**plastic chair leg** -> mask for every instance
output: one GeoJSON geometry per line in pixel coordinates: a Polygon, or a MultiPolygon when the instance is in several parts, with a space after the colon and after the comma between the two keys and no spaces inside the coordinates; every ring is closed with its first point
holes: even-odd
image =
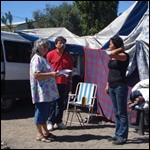
{"type": "Polygon", "coordinates": [[[145,112],[141,111],[139,117],[140,115],[139,122],[139,133],[140,135],[144,135],[144,113],[145,112]]]}

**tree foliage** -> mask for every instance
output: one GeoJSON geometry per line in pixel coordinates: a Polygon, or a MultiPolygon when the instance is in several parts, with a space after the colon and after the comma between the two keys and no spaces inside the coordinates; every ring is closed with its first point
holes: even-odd
{"type": "Polygon", "coordinates": [[[68,4],[67,2],[64,2],[60,5],[55,7],[48,4],[46,4],[46,8],[42,11],[38,10],[33,12],[33,17],[34,19],[37,23],[37,27],[39,28],[56,27],[64,27],[68,29],[70,31],[76,34],[80,35],[82,31],[80,26],[79,26],[81,19],[80,14],[79,16],[78,8],[77,10],[75,6],[74,8],[72,4],[68,4]]]}
{"type": "Polygon", "coordinates": [[[63,2],[62,4],[56,7],[46,4],[46,8],[42,11],[38,10],[32,13],[35,20],[37,23],[37,27],[41,28],[50,27],[64,27],[71,31],[72,32],[80,36],[81,35],[94,35],[94,34],[99,32],[112,22],[117,16],[118,7],[119,1],[73,1],[73,4],[68,4],[67,2],[63,2]]]}
{"type": "Polygon", "coordinates": [[[9,12],[4,14],[6,15],[1,17],[1,22],[7,26],[12,33],[12,23],[13,17],[10,12],[11,11],[7,11],[9,12]]]}
{"type": "Polygon", "coordinates": [[[34,27],[32,18],[31,20],[28,20],[28,18],[25,19],[26,23],[27,29],[33,29],[34,27]]]}
{"type": "Polygon", "coordinates": [[[81,16],[82,17],[80,26],[83,28],[83,34],[86,35],[91,35],[96,33],[102,30],[103,29],[114,20],[117,16],[118,7],[119,1],[74,1],[74,3],[73,3],[78,9],[81,16]]]}

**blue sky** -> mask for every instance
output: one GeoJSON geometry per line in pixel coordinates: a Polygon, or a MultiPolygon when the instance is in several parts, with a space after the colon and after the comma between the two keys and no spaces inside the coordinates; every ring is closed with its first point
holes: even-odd
{"type": "MultiPolygon", "coordinates": [[[[64,1],[1,1],[1,16],[4,15],[4,17],[6,12],[7,14],[9,10],[13,16],[13,23],[16,22],[21,22],[25,21],[26,16],[29,19],[33,19],[32,15],[32,11],[33,12],[37,10],[43,10],[45,8],[46,4],[49,4],[53,6],[54,4],[54,6],[58,6],[64,1]]],[[[130,7],[135,1],[119,1],[119,5],[118,14],[122,13],[130,7]]],[[[70,4],[73,2],[71,1],[65,1],[68,2],[70,4]]]]}

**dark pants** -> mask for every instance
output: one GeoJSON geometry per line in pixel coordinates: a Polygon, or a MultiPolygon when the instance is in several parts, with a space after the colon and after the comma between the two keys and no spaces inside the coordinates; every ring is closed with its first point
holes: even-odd
{"type": "Polygon", "coordinates": [[[51,107],[49,116],[48,120],[48,124],[53,124],[53,126],[56,122],[57,124],[62,122],[63,114],[64,107],[68,92],[68,85],[58,84],[57,84],[60,97],[59,99],[52,102],[51,103],[51,107]]]}

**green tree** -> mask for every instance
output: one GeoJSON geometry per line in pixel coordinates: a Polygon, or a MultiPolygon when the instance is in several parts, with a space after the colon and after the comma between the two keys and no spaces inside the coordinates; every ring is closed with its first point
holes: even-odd
{"type": "Polygon", "coordinates": [[[26,23],[27,29],[33,29],[34,27],[32,18],[31,20],[28,20],[28,18],[25,19],[26,23]]]}
{"type": "Polygon", "coordinates": [[[47,21],[45,13],[44,15],[41,10],[38,10],[33,12],[33,17],[36,22],[36,28],[42,28],[49,27],[47,25],[47,21]]]}
{"type": "Polygon", "coordinates": [[[63,2],[61,5],[57,6],[52,6],[48,4],[46,4],[46,8],[42,11],[38,10],[33,12],[33,17],[37,24],[38,29],[39,28],[52,27],[64,27],[68,29],[70,31],[78,35],[81,35],[82,33],[82,29],[79,25],[81,20],[78,9],[71,4],[66,3],[68,2],[63,2]]]}
{"type": "Polygon", "coordinates": [[[1,18],[1,23],[5,24],[12,33],[12,23],[13,17],[10,12],[9,10],[7,14],[6,12],[4,17],[3,15],[1,18]]]}
{"type": "Polygon", "coordinates": [[[82,27],[83,31],[83,35],[92,35],[96,33],[97,33],[103,29],[108,25],[117,17],[118,7],[119,1],[74,1],[73,3],[75,7],[77,7],[81,16],[82,19],[81,20],[80,26],[82,27]]]}

